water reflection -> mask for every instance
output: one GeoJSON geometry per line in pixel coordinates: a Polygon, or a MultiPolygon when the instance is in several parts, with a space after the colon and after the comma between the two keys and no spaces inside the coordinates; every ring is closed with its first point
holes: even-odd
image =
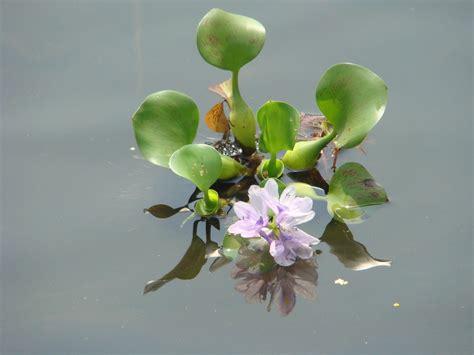
{"type": "Polygon", "coordinates": [[[354,270],[366,270],[378,266],[391,266],[391,260],[384,260],[375,258],[371,256],[364,245],[354,240],[352,234],[347,225],[337,220],[333,219],[328,224],[320,240],[326,243],[330,246],[330,252],[338,258],[338,259],[346,268],[354,270]]]}
{"type": "MultiPolygon", "coordinates": [[[[248,303],[266,303],[269,312],[275,302],[281,315],[286,316],[292,312],[296,304],[297,296],[310,300],[315,300],[318,277],[316,257],[319,251],[315,251],[312,258],[303,260],[299,259],[291,266],[284,267],[276,263],[270,254],[268,244],[261,238],[246,239],[226,233],[220,245],[212,240],[212,230],[221,230],[221,220],[225,219],[232,206],[232,201],[242,200],[247,202],[249,187],[258,183],[254,177],[244,177],[235,182],[219,182],[213,186],[220,196],[230,202],[229,208],[217,217],[195,219],[192,226],[191,243],[181,259],[173,269],[158,279],[146,283],[144,293],[156,291],[166,284],[174,280],[190,280],[195,278],[202,270],[208,259],[214,259],[209,268],[210,272],[216,272],[230,264],[234,264],[230,275],[235,281],[235,290],[242,294],[248,303]],[[205,241],[198,236],[198,228],[201,223],[205,226],[205,241]]],[[[347,268],[356,271],[369,269],[378,266],[390,266],[392,261],[373,258],[363,244],[354,240],[353,235],[345,223],[337,219],[331,219],[319,240],[328,245],[331,253],[347,268]]],[[[145,211],[159,218],[167,218],[183,212],[193,212],[189,204],[200,198],[200,190],[195,190],[186,203],[176,208],[161,204],[150,207],[145,211]]],[[[294,172],[287,174],[290,179],[322,189],[327,193],[330,188],[317,169],[304,172],[294,172]]],[[[354,186],[356,180],[348,182],[354,186]]]]}
{"type": "Polygon", "coordinates": [[[297,260],[293,265],[285,267],[279,265],[275,263],[266,246],[251,248],[247,246],[243,246],[239,251],[239,257],[230,276],[236,280],[235,290],[243,294],[248,303],[262,303],[268,300],[267,309],[269,312],[273,304],[276,303],[279,311],[283,316],[288,315],[294,308],[296,304],[296,294],[306,299],[313,300],[316,298],[316,288],[318,277],[316,262],[315,258],[302,260],[297,260]]]}

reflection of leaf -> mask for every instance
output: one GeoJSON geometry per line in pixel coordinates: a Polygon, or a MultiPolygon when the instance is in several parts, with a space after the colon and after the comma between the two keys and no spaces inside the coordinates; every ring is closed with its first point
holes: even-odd
{"type": "Polygon", "coordinates": [[[383,115],[387,101],[387,87],[383,80],[370,70],[361,66],[349,63],[343,63],[332,66],[321,78],[316,89],[316,101],[321,111],[332,125],[337,133],[336,148],[351,148],[360,144],[383,115]]]}
{"type": "Polygon", "coordinates": [[[217,180],[221,173],[222,169],[222,163],[220,155],[213,147],[205,144],[189,144],[174,152],[170,159],[170,168],[177,174],[191,181],[202,191],[207,191],[212,184],[217,180]]]}
{"type": "Polygon", "coordinates": [[[218,230],[220,230],[220,223],[219,219],[218,219],[215,217],[210,217],[212,218],[208,218],[207,220],[210,226],[212,226],[218,230]]]}
{"type": "Polygon", "coordinates": [[[342,219],[346,221],[358,222],[365,213],[360,207],[383,204],[389,202],[386,193],[382,186],[378,184],[365,168],[360,163],[351,162],[343,165],[337,170],[331,179],[329,186],[329,191],[327,196],[328,206],[328,210],[331,215],[342,219]]]}
{"type": "Polygon", "coordinates": [[[231,13],[218,9],[212,9],[203,17],[198,26],[197,33],[197,43],[198,49],[201,55],[208,63],[222,69],[236,71],[256,57],[263,47],[265,39],[265,29],[262,24],[252,18],[231,13]]]}
{"type": "Polygon", "coordinates": [[[139,148],[144,157],[152,163],[167,167],[171,154],[183,146],[192,143],[196,135],[199,119],[199,112],[197,106],[189,96],[175,91],[167,90],[158,92],[147,97],[134,115],[132,120],[135,133],[135,137],[139,148]]]}
{"type": "Polygon", "coordinates": [[[147,282],[144,290],[144,294],[157,290],[167,283],[176,278],[183,280],[189,280],[195,278],[199,273],[206,260],[206,244],[197,236],[193,236],[192,243],[182,258],[174,269],[159,279],[147,282]]]}
{"type": "Polygon", "coordinates": [[[224,256],[220,256],[213,261],[209,268],[209,270],[210,272],[214,272],[218,270],[224,266],[232,262],[232,260],[224,256]]]}
{"type": "Polygon", "coordinates": [[[354,270],[364,270],[379,266],[390,266],[392,261],[373,258],[369,253],[364,245],[354,240],[351,232],[346,224],[333,219],[327,226],[320,240],[326,243],[330,246],[330,252],[336,256],[345,267],[354,270]]]}
{"type": "Polygon", "coordinates": [[[236,183],[231,183],[223,181],[219,181],[211,187],[217,191],[222,198],[235,198],[242,201],[248,201],[248,189],[253,185],[258,184],[254,176],[246,176],[236,183]]]}
{"type": "Polygon", "coordinates": [[[289,172],[287,175],[293,180],[299,182],[308,184],[312,186],[317,187],[323,190],[327,194],[329,190],[329,185],[316,168],[304,171],[296,172],[289,172]]]}
{"type": "Polygon", "coordinates": [[[163,204],[158,204],[145,209],[145,212],[149,213],[158,218],[168,218],[178,213],[182,210],[182,207],[176,208],[163,204]]]}
{"type": "Polygon", "coordinates": [[[214,105],[208,112],[205,117],[205,122],[209,129],[215,132],[222,133],[229,131],[229,126],[227,118],[224,111],[224,102],[221,102],[214,105]]]}

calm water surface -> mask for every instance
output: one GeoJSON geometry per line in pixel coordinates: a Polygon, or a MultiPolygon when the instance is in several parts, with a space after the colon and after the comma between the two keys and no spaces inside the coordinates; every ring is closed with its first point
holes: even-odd
{"type": "MultiPolygon", "coordinates": [[[[472,2],[347,1],[249,2],[97,1],[1,1],[1,152],[2,210],[0,347],[2,354],[163,353],[472,354],[472,117],[472,2]],[[392,203],[377,210],[365,223],[349,226],[355,239],[364,244],[374,257],[393,260],[392,266],[354,272],[344,267],[322,242],[317,260],[319,277],[316,302],[298,299],[294,312],[284,319],[275,310],[267,314],[264,306],[247,304],[230,277],[231,266],[209,274],[206,266],[196,280],[172,282],[155,293],[142,296],[144,283],[171,270],[190,243],[191,223],[180,228],[184,215],[163,221],[142,213],[143,208],[162,202],[178,207],[193,190],[188,182],[142,160],[136,147],[129,118],[147,94],[164,89],[181,90],[194,98],[203,114],[217,99],[206,87],[226,79],[229,74],[204,63],[195,46],[195,29],[202,15],[215,6],[259,19],[267,28],[267,42],[260,56],[241,71],[241,91],[254,109],[270,98],[290,102],[301,111],[315,112],[314,91],[318,78],[333,63],[348,61],[364,65],[383,77],[389,88],[389,105],[366,145],[367,156],[356,150],[340,155],[340,163],[357,160],[386,188],[392,203]],[[333,283],[339,277],[349,282],[344,286],[333,283]]],[[[304,226],[305,231],[320,237],[330,219],[323,204],[316,203],[316,220],[304,226]]],[[[198,139],[202,141],[212,135],[202,124],[198,139]]],[[[222,242],[223,231],[212,234],[215,241],[222,242]]]]}

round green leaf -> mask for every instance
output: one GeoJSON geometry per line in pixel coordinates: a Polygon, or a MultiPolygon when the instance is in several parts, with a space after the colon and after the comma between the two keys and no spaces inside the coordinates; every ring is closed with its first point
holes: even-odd
{"type": "Polygon", "coordinates": [[[328,212],[334,217],[355,223],[360,221],[365,214],[362,207],[374,205],[379,205],[388,202],[386,193],[383,187],[377,183],[367,170],[359,163],[351,162],[343,165],[337,169],[330,182],[329,187],[329,191],[327,196],[328,206],[327,204],[328,212]]]}
{"type": "Polygon", "coordinates": [[[212,9],[203,17],[198,26],[197,31],[197,43],[198,49],[201,55],[208,63],[222,69],[236,71],[256,57],[263,47],[265,40],[265,29],[262,24],[251,18],[227,12],[220,9],[212,9]]]}
{"type": "Polygon", "coordinates": [[[183,146],[192,143],[196,135],[199,121],[199,114],[198,107],[190,97],[182,93],[170,90],[158,92],[148,96],[133,116],[132,122],[135,133],[135,137],[139,148],[144,157],[150,162],[161,166],[168,167],[171,154],[183,146]]]}
{"type": "Polygon", "coordinates": [[[222,163],[220,154],[211,146],[204,144],[189,144],[179,149],[175,152],[172,155],[169,162],[170,168],[177,174],[187,179],[193,183],[202,191],[207,191],[212,184],[219,178],[222,170],[222,163]]]}
{"type": "Polygon", "coordinates": [[[387,101],[387,86],[381,78],[367,68],[355,64],[343,63],[332,66],[321,78],[316,89],[316,101],[321,111],[337,132],[336,144],[337,148],[351,148],[360,144],[383,115],[387,101]]]}
{"type": "Polygon", "coordinates": [[[257,113],[257,120],[260,127],[261,133],[259,141],[259,145],[260,151],[264,152],[277,153],[283,150],[292,150],[295,144],[296,136],[298,132],[300,121],[300,113],[292,106],[284,102],[274,101],[268,101],[262,106],[260,108],[257,113]]]}

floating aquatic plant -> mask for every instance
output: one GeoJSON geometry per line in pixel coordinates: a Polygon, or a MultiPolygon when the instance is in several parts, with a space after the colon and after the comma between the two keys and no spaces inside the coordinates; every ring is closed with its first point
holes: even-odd
{"type": "MultiPolygon", "coordinates": [[[[163,90],[148,96],[135,113],[132,120],[137,144],[144,158],[190,181],[196,187],[186,203],[175,208],[161,203],[144,210],[159,219],[192,212],[184,221],[199,215],[194,222],[192,243],[182,259],[174,269],[164,276],[147,284],[145,293],[156,290],[173,279],[190,279],[197,276],[208,258],[218,256],[209,269],[214,272],[232,261],[237,263],[233,278],[240,280],[237,289],[253,302],[254,285],[260,285],[257,298],[260,302],[267,297],[280,299],[280,312],[285,315],[293,310],[296,294],[292,287],[298,286],[297,275],[303,273],[310,277],[304,281],[315,285],[317,277],[314,246],[321,240],[331,246],[331,250],[349,269],[360,270],[382,265],[389,265],[388,261],[372,258],[363,245],[353,240],[346,223],[360,223],[367,219],[367,207],[389,202],[385,190],[362,165],[355,162],[345,163],[337,169],[337,158],[341,150],[359,147],[383,115],[387,102],[387,87],[383,80],[369,69],[350,63],[340,63],[328,68],[316,85],[314,106],[319,108],[321,115],[302,113],[286,101],[268,100],[255,113],[244,100],[239,88],[239,72],[263,50],[266,35],[264,26],[255,19],[213,8],[198,22],[196,38],[197,49],[204,60],[215,67],[230,72],[230,79],[208,88],[222,98],[202,117],[208,129],[223,136],[215,142],[195,142],[200,119],[199,108],[190,96],[173,90],[163,90]],[[311,236],[296,227],[314,218],[313,201],[326,203],[328,212],[333,219],[321,239],[311,236]],[[219,219],[228,218],[229,214],[238,218],[228,226],[220,250],[210,239],[210,227],[220,228],[219,219]],[[316,167],[322,156],[326,160],[329,151],[333,157],[333,174],[328,183],[316,167]],[[197,224],[206,221],[206,243],[197,236],[197,224]],[[248,263],[255,260],[258,269],[248,263]]],[[[304,294],[313,295],[307,283],[298,289],[304,294]]]]}

